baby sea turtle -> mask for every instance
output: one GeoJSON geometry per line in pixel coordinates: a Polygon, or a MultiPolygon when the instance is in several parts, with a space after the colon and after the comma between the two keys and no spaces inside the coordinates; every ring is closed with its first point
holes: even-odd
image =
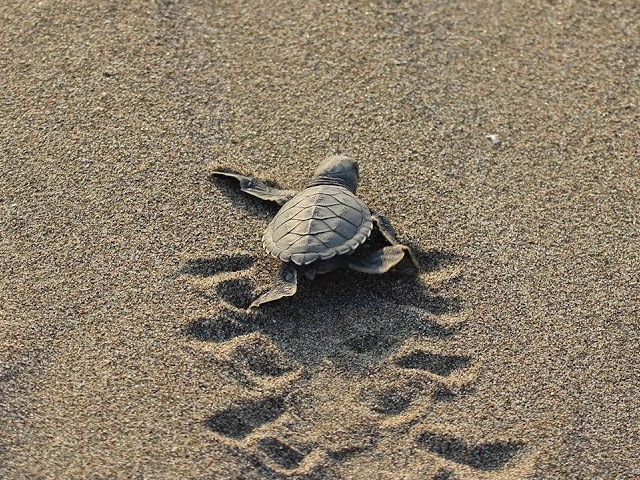
{"type": "Polygon", "coordinates": [[[311,280],[318,274],[323,274],[344,266],[360,272],[375,274],[382,274],[399,264],[406,256],[414,271],[418,272],[418,264],[409,246],[400,244],[390,223],[382,214],[371,210],[364,202],[355,195],[359,179],[358,163],[346,156],[328,156],[318,167],[308,185],[300,192],[273,188],[256,179],[244,176],[227,169],[217,169],[213,175],[236,178],[239,182],[241,190],[261,199],[274,202],[282,206],[265,231],[262,238],[263,245],[266,251],[283,262],[278,271],[273,288],[252,302],[250,309],[296,293],[298,273],[302,273],[311,280]],[[364,257],[350,255],[367,240],[375,226],[390,244],[364,257]]]}

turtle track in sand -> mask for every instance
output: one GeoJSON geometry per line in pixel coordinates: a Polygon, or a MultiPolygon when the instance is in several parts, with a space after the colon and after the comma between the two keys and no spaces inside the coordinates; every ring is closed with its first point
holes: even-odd
{"type": "Polygon", "coordinates": [[[474,358],[447,345],[447,341],[463,329],[470,316],[462,300],[447,294],[448,287],[462,280],[462,260],[447,252],[424,252],[420,259],[424,272],[420,281],[390,276],[375,277],[347,271],[329,274],[315,280],[313,286],[302,284],[297,296],[255,313],[247,313],[245,309],[257,294],[256,284],[268,283],[273,264],[246,252],[232,252],[212,257],[187,259],[178,276],[193,293],[211,300],[212,309],[188,320],[183,327],[184,339],[192,345],[213,354],[216,365],[244,392],[240,397],[218,399],[202,420],[203,432],[235,448],[265,478],[346,478],[367,470],[373,474],[388,467],[375,463],[377,449],[393,450],[408,471],[429,479],[524,479],[533,466],[533,457],[526,444],[496,434],[481,438],[461,438],[434,421],[434,410],[440,405],[451,409],[459,397],[472,394],[479,366],[474,358]],[[347,301],[358,294],[359,302],[347,301]],[[438,284],[434,291],[424,285],[438,284]]]}

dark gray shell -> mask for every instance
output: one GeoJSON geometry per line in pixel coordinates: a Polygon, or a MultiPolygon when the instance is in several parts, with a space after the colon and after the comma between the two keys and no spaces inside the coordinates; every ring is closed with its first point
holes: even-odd
{"type": "Polygon", "coordinates": [[[324,260],[339,255],[349,254],[366,241],[373,228],[370,211],[366,204],[345,188],[331,185],[320,185],[307,188],[295,196],[283,206],[268,226],[263,236],[263,246],[270,254],[284,262],[292,262],[298,265],[306,265],[318,260],[324,260]]]}

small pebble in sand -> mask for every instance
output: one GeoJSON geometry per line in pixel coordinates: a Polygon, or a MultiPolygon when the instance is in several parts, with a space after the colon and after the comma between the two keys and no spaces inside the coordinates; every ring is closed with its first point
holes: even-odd
{"type": "Polygon", "coordinates": [[[493,134],[489,134],[485,137],[488,138],[492,143],[493,147],[498,148],[501,146],[501,141],[499,137],[497,135],[493,134]]]}

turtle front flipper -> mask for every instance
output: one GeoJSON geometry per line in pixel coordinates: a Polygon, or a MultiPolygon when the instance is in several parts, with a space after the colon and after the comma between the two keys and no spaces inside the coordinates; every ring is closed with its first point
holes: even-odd
{"type": "MultiPolygon", "coordinates": [[[[347,266],[351,269],[359,272],[371,274],[381,274],[385,273],[402,262],[410,252],[410,248],[404,245],[396,245],[388,246],[374,252],[363,258],[349,257],[347,261],[347,266]]],[[[402,269],[403,272],[408,269],[402,269]]]]}
{"type": "Polygon", "coordinates": [[[234,178],[239,181],[241,190],[247,193],[263,200],[276,202],[278,204],[282,206],[294,196],[298,192],[291,190],[282,190],[271,187],[259,180],[241,175],[227,168],[218,168],[212,172],[213,175],[223,177],[234,178]]]}
{"type": "Polygon", "coordinates": [[[248,311],[256,308],[265,303],[272,302],[284,297],[293,296],[297,290],[297,269],[290,263],[283,263],[280,267],[277,273],[274,286],[267,292],[258,298],[249,306],[248,311]]]}
{"type": "Polygon", "coordinates": [[[403,247],[411,262],[416,271],[420,270],[419,264],[411,248],[400,243],[396,235],[395,231],[390,222],[383,214],[372,210],[371,212],[372,220],[380,232],[391,245],[403,247]]]}

